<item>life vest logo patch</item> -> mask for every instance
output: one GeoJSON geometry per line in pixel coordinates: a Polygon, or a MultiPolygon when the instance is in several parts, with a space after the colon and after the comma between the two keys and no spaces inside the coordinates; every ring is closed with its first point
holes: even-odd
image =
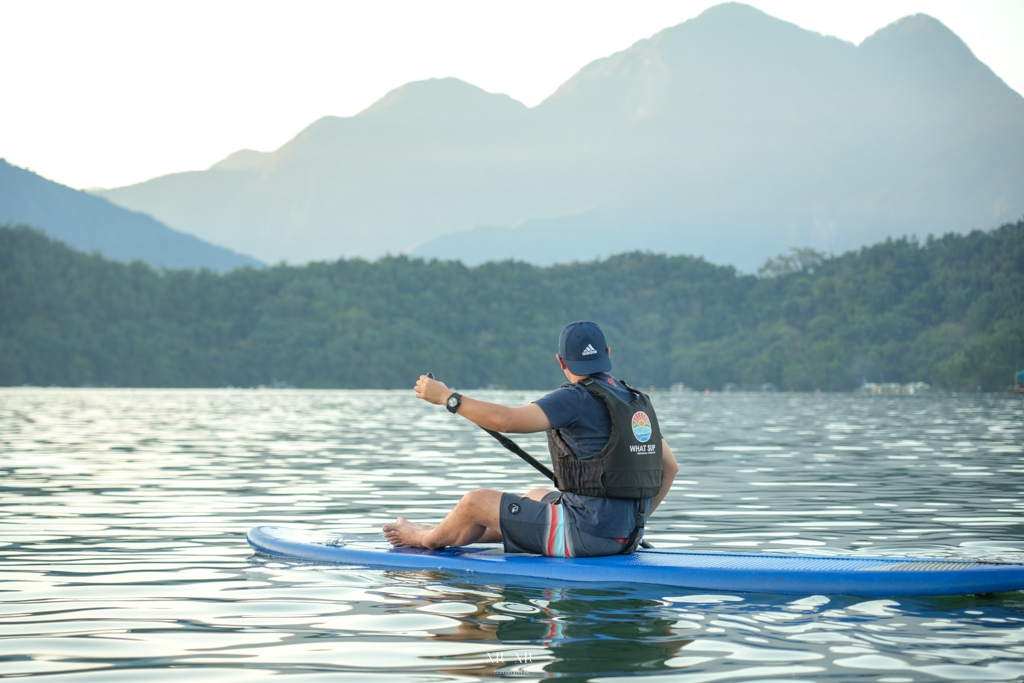
{"type": "Polygon", "coordinates": [[[633,415],[631,423],[632,430],[636,439],[641,442],[646,442],[651,438],[652,432],[651,420],[646,413],[642,411],[638,411],[633,415]]]}

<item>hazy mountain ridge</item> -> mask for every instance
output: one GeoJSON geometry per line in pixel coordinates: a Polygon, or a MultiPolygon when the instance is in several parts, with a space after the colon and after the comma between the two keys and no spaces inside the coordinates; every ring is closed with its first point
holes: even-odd
{"type": "Polygon", "coordinates": [[[122,205],[147,211],[174,225],[225,244],[242,245],[266,260],[306,261],[343,255],[372,257],[413,248],[414,255],[462,259],[469,263],[505,258],[587,259],[638,248],[675,253],[694,253],[752,270],[768,257],[800,245],[838,252],[896,234],[937,232],[995,225],[1024,213],[1024,100],[974,57],[967,46],[941,23],[924,15],[910,16],[878,31],[859,46],[807,31],[744,5],[725,4],[586,66],[534,109],[451,78],[405,84],[354,117],[323,117],[267,156],[221,161],[208,171],[173,175],[102,193],[122,205]]]}
{"type": "Polygon", "coordinates": [[[209,170],[237,171],[238,170],[255,170],[260,164],[270,153],[266,152],[247,149],[243,149],[235,152],[224,159],[212,165],[209,170]]]}
{"type": "Polygon", "coordinates": [[[257,260],[172,229],[148,215],[124,209],[103,198],[61,185],[0,159],[0,224],[23,224],[35,227],[77,249],[87,252],[98,251],[107,258],[124,262],[141,260],[155,267],[180,268],[207,268],[221,272],[242,266],[262,266],[257,260]]]}

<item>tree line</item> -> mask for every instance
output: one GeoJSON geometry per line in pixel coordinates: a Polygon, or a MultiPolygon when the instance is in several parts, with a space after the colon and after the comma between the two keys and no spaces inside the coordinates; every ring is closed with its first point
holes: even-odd
{"type": "Polygon", "coordinates": [[[280,383],[309,388],[407,388],[427,369],[455,387],[547,388],[564,381],[554,358],[560,327],[575,319],[599,321],[612,348],[616,374],[637,385],[661,387],[682,383],[697,389],[773,385],[780,390],[849,391],[864,382],[925,382],[950,390],[1004,391],[1024,362],[1024,220],[995,229],[919,240],[897,238],[834,257],[803,249],[770,261],[754,276],[688,256],[630,253],[599,261],[542,267],[507,260],[469,268],[459,262],[389,257],[373,262],[357,259],[233,271],[156,270],[139,262],[125,264],[78,252],[25,226],[0,227],[0,385],[108,385],[138,387],[242,387],[280,383]]]}

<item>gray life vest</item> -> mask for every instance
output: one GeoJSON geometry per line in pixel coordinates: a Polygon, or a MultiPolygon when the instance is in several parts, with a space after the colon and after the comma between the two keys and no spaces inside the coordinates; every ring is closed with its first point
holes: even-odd
{"type": "Polygon", "coordinates": [[[548,430],[547,434],[556,485],[559,490],[588,496],[641,499],[652,498],[661,490],[663,472],[662,457],[662,438],[655,413],[649,397],[619,380],[620,384],[634,395],[633,401],[623,401],[600,383],[588,377],[578,383],[594,396],[603,400],[609,412],[611,420],[611,434],[606,446],[594,457],[587,460],[577,459],[557,430],[548,430]]]}

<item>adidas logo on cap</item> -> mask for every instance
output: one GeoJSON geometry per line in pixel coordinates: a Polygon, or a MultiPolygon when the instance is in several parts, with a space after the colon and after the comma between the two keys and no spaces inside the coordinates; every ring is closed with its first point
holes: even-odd
{"type": "Polygon", "coordinates": [[[598,353],[591,344],[588,344],[586,348],[582,351],[581,355],[584,356],[593,355],[598,353]]]}

